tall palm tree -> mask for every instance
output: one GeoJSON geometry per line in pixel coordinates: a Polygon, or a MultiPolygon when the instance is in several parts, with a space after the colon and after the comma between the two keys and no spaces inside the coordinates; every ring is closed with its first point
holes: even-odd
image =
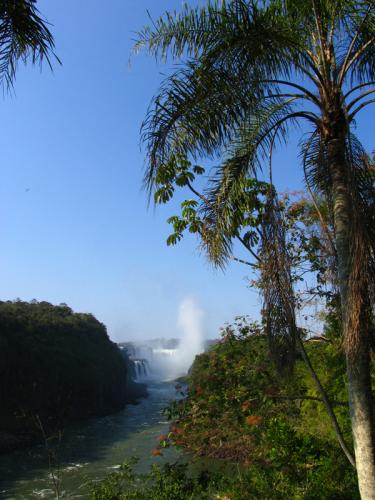
{"type": "Polygon", "coordinates": [[[181,13],[167,13],[140,33],[135,49],[145,48],[152,54],[162,59],[169,57],[184,62],[161,86],[152,103],[143,126],[143,140],[147,143],[148,155],[145,184],[152,191],[158,170],[178,155],[195,158],[211,156],[227,158],[215,171],[208,194],[222,207],[247,174],[255,175],[280,141],[285,141],[290,127],[303,122],[307,133],[301,143],[303,164],[309,188],[322,193],[330,204],[333,221],[343,328],[343,343],[346,355],[350,410],[359,487],[362,499],[375,499],[375,467],[373,407],[370,378],[370,323],[374,300],[375,199],[373,181],[368,171],[363,147],[352,131],[361,110],[374,102],[375,86],[375,6],[372,0],[216,0],[201,8],[184,7],[181,13]]]}
{"type": "Polygon", "coordinates": [[[15,78],[18,60],[26,63],[29,59],[33,64],[42,63],[44,58],[51,67],[51,56],[53,56],[58,60],[53,52],[54,48],[54,39],[48,27],[48,23],[42,18],[36,6],[36,0],[0,0],[0,84],[7,89],[11,88],[15,78]]]}

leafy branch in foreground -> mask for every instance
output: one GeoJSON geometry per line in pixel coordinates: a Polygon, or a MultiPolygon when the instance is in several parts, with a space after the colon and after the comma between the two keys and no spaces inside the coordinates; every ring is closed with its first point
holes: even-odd
{"type": "Polygon", "coordinates": [[[53,50],[55,46],[53,36],[48,26],[48,22],[41,16],[36,6],[36,0],[1,0],[0,5],[0,84],[8,90],[12,88],[15,78],[18,61],[26,62],[30,61],[34,64],[41,64],[45,60],[52,69],[52,64],[51,59],[53,58],[60,62],[53,50]]]}

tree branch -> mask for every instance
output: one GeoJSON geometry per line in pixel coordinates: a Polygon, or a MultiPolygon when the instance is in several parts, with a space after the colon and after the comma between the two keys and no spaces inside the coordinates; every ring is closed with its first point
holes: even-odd
{"type": "Polygon", "coordinates": [[[236,237],[243,245],[251,254],[260,264],[262,262],[258,255],[253,251],[249,245],[247,245],[243,238],[238,234],[237,233],[236,237]]]}
{"type": "Polygon", "coordinates": [[[230,259],[237,262],[247,265],[253,268],[257,268],[258,266],[252,263],[236,257],[232,255],[231,257],[230,255],[230,259]]]}
{"type": "Polygon", "coordinates": [[[371,100],[366,101],[357,107],[349,116],[349,121],[352,121],[356,114],[362,109],[366,106],[370,104],[375,102],[375,99],[371,99],[371,100]]]}
{"type": "Polygon", "coordinates": [[[370,81],[358,85],[354,87],[344,95],[344,97],[346,100],[348,96],[354,92],[366,86],[373,85],[375,85],[375,81],[370,81]]]}
{"type": "Polygon", "coordinates": [[[350,68],[355,62],[365,51],[365,50],[375,42],[375,37],[373,37],[367,41],[353,56],[351,60],[347,63],[346,68],[342,67],[342,73],[339,77],[338,83],[341,87],[343,81],[346,74],[349,70],[350,68]]]}
{"type": "Polygon", "coordinates": [[[359,96],[351,101],[348,105],[347,107],[347,111],[349,111],[355,104],[368,95],[375,93],[375,87],[363,93],[359,96]]]}
{"type": "Polygon", "coordinates": [[[355,468],[355,461],[352,455],[347,446],[338,423],[336,416],[333,410],[332,405],[328,398],[326,393],[312,365],[299,334],[298,333],[297,339],[303,359],[311,375],[318,390],[321,395],[322,399],[332,423],[337,437],[341,447],[344,453],[353,467],[355,468]]]}
{"type": "MultiPolygon", "coordinates": [[[[188,180],[187,185],[192,192],[208,206],[212,207],[213,209],[212,205],[208,199],[203,195],[193,188],[193,187],[189,181],[188,180]]],[[[241,236],[237,234],[236,237],[251,254],[260,264],[261,260],[255,253],[246,243],[241,236]]],[[[248,263],[252,266],[254,267],[258,267],[256,265],[248,263]]],[[[236,260],[241,261],[238,259],[234,258],[234,260],[236,260]]],[[[241,262],[246,263],[246,260],[241,262]]]]}
{"type": "MultiPolygon", "coordinates": [[[[339,73],[339,77],[338,81],[339,85],[341,85],[343,81],[345,74],[350,67],[353,61],[356,54],[354,56],[350,62],[349,63],[349,59],[351,55],[355,43],[358,38],[360,31],[367,19],[372,9],[373,5],[370,5],[367,11],[354,36],[353,37],[347,52],[339,73]]],[[[360,51],[357,51],[357,55],[358,53],[360,51]]]]}
{"type": "MultiPolygon", "coordinates": [[[[323,399],[317,397],[301,395],[302,396],[272,396],[273,399],[288,400],[310,400],[324,403],[323,399]]],[[[330,401],[331,406],[332,405],[341,406],[348,406],[348,403],[344,402],[336,401],[330,401]]]]}

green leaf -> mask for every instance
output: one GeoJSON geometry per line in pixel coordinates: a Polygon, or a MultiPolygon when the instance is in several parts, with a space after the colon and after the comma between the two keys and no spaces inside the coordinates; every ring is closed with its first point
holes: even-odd
{"type": "Polygon", "coordinates": [[[182,211],[182,215],[185,219],[190,220],[194,219],[196,215],[196,211],[192,208],[188,207],[185,207],[182,211]]]}
{"type": "Polygon", "coordinates": [[[183,238],[181,234],[173,233],[168,237],[166,242],[168,246],[170,246],[174,245],[183,238]]]}
{"type": "Polygon", "coordinates": [[[166,186],[168,187],[163,187],[157,190],[154,195],[154,200],[155,204],[163,204],[168,202],[172,197],[174,192],[174,188],[170,185],[166,186]]]}
{"type": "Polygon", "coordinates": [[[201,229],[201,225],[200,221],[195,220],[190,224],[188,229],[190,233],[196,233],[200,231],[201,229]]]}
{"type": "Polygon", "coordinates": [[[198,202],[197,201],[192,199],[187,199],[189,200],[184,200],[181,204],[181,208],[190,207],[192,207],[193,208],[198,206],[198,202]]]}
{"type": "Polygon", "coordinates": [[[198,165],[195,165],[193,168],[194,173],[198,174],[199,175],[203,174],[205,171],[206,170],[202,167],[198,165]]]}
{"type": "Polygon", "coordinates": [[[256,245],[259,241],[259,237],[257,233],[254,231],[249,231],[244,234],[243,239],[247,245],[251,247],[256,245]]]}
{"type": "Polygon", "coordinates": [[[178,216],[172,216],[168,218],[167,221],[168,224],[173,224],[173,225],[179,220],[180,220],[178,216]]]}
{"type": "Polygon", "coordinates": [[[186,185],[190,182],[194,181],[195,177],[193,173],[187,171],[182,173],[175,179],[176,185],[179,185],[177,186],[182,187],[186,185]]]}

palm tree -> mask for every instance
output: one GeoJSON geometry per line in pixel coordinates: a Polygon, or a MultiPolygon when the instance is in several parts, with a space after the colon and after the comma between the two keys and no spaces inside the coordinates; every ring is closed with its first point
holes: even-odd
{"type": "Polygon", "coordinates": [[[322,195],[328,200],[332,214],[343,327],[343,342],[346,356],[350,410],[359,487],[362,499],[375,499],[375,476],[374,427],[370,377],[370,324],[374,301],[375,200],[373,183],[365,159],[365,151],[352,131],[361,110],[375,101],[371,96],[375,91],[375,6],[372,0],[216,0],[201,8],[184,7],[181,13],[167,13],[139,34],[136,50],[145,48],[153,55],[162,59],[170,58],[184,62],[161,86],[152,103],[143,126],[143,140],[147,143],[148,159],[144,183],[151,192],[154,188],[158,170],[176,157],[225,157],[225,161],[214,171],[207,195],[219,206],[223,206],[247,175],[256,175],[277,144],[286,140],[290,127],[303,123],[306,128],[301,150],[306,180],[310,189],[322,195]]]}
{"type": "Polygon", "coordinates": [[[58,59],[53,52],[54,48],[54,39],[48,27],[48,23],[41,17],[36,5],[36,0],[0,0],[0,85],[9,90],[13,85],[16,73],[18,60],[26,63],[29,59],[33,64],[40,63],[45,59],[51,68],[51,55],[58,59]]]}

